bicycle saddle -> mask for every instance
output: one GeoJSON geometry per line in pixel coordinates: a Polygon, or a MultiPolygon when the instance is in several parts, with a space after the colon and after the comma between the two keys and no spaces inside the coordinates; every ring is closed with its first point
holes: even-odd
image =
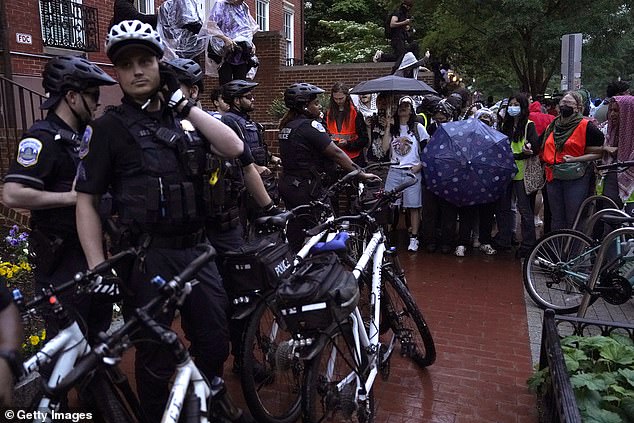
{"type": "Polygon", "coordinates": [[[286,211],[277,215],[258,217],[254,222],[256,226],[265,225],[272,225],[276,227],[284,228],[289,218],[293,216],[293,211],[286,211]]]}
{"type": "Polygon", "coordinates": [[[310,253],[313,254],[322,252],[337,251],[345,251],[347,247],[346,243],[349,238],[349,233],[343,231],[336,234],[332,240],[325,242],[320,242],[315,245],[311,248],[310,253]]]}

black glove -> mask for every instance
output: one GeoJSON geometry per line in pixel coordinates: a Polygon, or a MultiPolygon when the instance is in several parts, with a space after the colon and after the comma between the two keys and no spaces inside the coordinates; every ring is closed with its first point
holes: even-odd
{"type": "Polygon", "coordinates": [[[172,109],[176,109],[179,105],[187,100],[180,88],[180,83],[174,70],[173,70],[166,65],[159,63],[160,82],[164,95],[167,100],[167,105],[172,109]]]}
{"type": "Polygon", "coordinates": [[[90,288],[91,295],[95,296],[104,301],[116,302],[121,299],[121,293],[119,287],[123,282],[112,268],[111,273],[103,275],[98,275],[94,278],[93,283],[90,288]]]}
{"type": "Polygon", "coordinates": [[[280,208],[275,205],[273,201],[271,201],[268,205],[263,207],[260,216],[272,216],[277,215],[284,212],[285,210],[280,208]]]}

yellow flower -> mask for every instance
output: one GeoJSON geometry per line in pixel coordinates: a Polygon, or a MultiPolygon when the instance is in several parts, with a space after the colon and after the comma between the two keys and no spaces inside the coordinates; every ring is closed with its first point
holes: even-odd
{"type": "Polygon", "coordinates": [[[35,346],[39,344],[40,340],[40,338],[36,335],[31,335],[29,338],[31,345],[35,346]]]}
{"type": "Polygon", "coordinates": [[[31,267],[29,263],[25,261],[22,261],[19,266],[22,269],[27,271],[31,271],[31,267]]]}
{"type": "Polygon", "coordinates": [[[46,329],[42,329],[40,336],[40,337],[43,342],[46,338],[46,329]]]}

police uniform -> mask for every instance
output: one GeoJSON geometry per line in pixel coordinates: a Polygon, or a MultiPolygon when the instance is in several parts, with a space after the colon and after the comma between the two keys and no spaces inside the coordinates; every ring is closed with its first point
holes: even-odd
{"type": "MultiPolygon", "coordinates": [[[[321,178],[326,174],[332,175],[336,170],[336,165],[329,157],[325,156],[324,151],[332,142],[324,126],[316,120],[302,116],[289,122],[279,133],[279,139],[280,157],[282,161],[283,171],[280,181],[279,188],[280,195],[288,209],[308,203],[319,198],[326,190],[321,178]]],[[[303,238],[301,231],[309,222],[292,224],[291,220],[287,233],[291,247],[295,250],[303,238]]]]}
{"type": "MultiPolygon", "coordinates": [[[[269,156],[268,147],[263,139],[263,127],[259,124],[251,120],[248,115],[232,109],[222,116],[221,121],[233,129],[249,148],[255,165],[267,167],[269,164],[269,156]]],[[[273,201],[277,204],[279,197],[278,188],[276,179],[274,175],[260,175],[266,190],[273,201]]],[[[259,207],[251,197],[247,195],[246,206],[250,218],[254,216],[259,207]]]]}
{"type": "MultiPolygon", "coordinates": [[[[11,163],[5,182],[14,182],[38,190],[54,192],[66,192],[71,191],[77,168],[80,139],[79,135],[51,110],[44,120],[37,121],[23,136],[18,147],[17,160],[11,163]]],[[[60,284],[72,279],[76,273],[87,269],[87,263],[77,235],[74,206],[31,210],[31,247],[36,254],[34,270],[37,288],[60,284]]],[[[89,295],[75,295],[71,293],[60,294],[60,300],[72,310],[76,310],[88,327],[87,337],[91,341],[101,331],[107,330],[111,321],[112,305],[89,295]]],[[[47,329],[53,336],[58,330],[55,319],[47,319],[47,329]]]]}
{"type": "MultiPolygon", "coordinates": [[[[110,109],[100,118],[92,122],[82,143],[80,155],[82,159],[78,172],[77,191],[95,195],[103,194],[110,189],[120,228],[131,244],[146,247],[145,256],[132,267],[128,285],[135,295],[124,302],[124,313],[145,304],[157,294],[149,281],[153,276],[159,275],[168,280],[183,269],[201,253],[193,247],[203,241],[205,202],[210,196],[204,191],[210,182],[204,166],[209,160],[207,143],[200,138],[189,121],[175,119],[169,109],[153,112],[142,111],[139,105],[124,96],[122,105],[110,109]]],[[[222,366],[228,355],[227,298],[215,264],[211,262],[196,275],[198,282],[180,309],[182,326],[191,344],[191,352],[203,374],[210,380],[214,376],[222,374],[222,366]]],[[[174,371],[174,360],[169,348],[161,348],[155,343],[137,343],[136,374],[139,397],[148,421],[159,421],[168,395],[168,382],[174,371]]],[[[170,314],[161,316],[158,321],[169,326],[174,317],[170,314]]],[[[139,338],[148,338],[140,333],[139,338]]]]}

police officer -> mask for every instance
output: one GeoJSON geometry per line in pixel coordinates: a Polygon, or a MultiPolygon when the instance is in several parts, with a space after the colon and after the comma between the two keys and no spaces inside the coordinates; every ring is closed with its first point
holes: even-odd
{"type": "MultiPolygon", "coordinates": [[[[280,122],[279,142],[283,171],[280,181],[279,190],[286,207],[290,209],[317,199],[322,196],[326,188],[322,182],[323,175],[333,171],[335,163],[348,172],[357,168],[347,154],[333,143],[323,125],[317,120],[321,113],[321,106],[317,96],[325,91],[309,83],[295,83],[286,89],[284,95],[285,104],[289,109],[280,122]]],[[[287,235],[292,248],[296,250],[300,246],[303,239],[302,229],[308,222],[299,222],[297,218],[294,224],[289,224],[287,235]]],[[[364,179],[377,180],[376,175],[361,173],[360,177],[364,179]]]]}
{"type": "MultiPolygon", "coordinates": [[[[252,120],[248,114],[254,110],[254,97],[253,90],[259,83],[242,80],[233,80],[221,86],[221,95],[223,99],[229,106],[229,110],[222,116],[221,120],[235,131],[243,140],[251,151],[257,171],[260,175],[269,195],[277,201],[277,182],[269,167],[269,158],[277,162],[277,157],[269,157],[268,148],[263,139],[263,126],[252,120]]],[[[253,211],[260,205],[256,199],[255,203],[249,198],[246,205],[249,216],[253,216],[253,211]]]]}
{"type": "MultiPolygon", "coordinates": [[[[81,248],[75,225],[75,210],[76,196],[74,182],[79,156],[80,136],[86,125],[93,117],[98,105],[101,85],[112,85],[117,83],[101,69],[83,58],[72,56],[59,56],[51,59],[45,66],[43,73],[43,86],[49,97],[40,107],[48,111],[46,118],[35,122],[23,136],[18,147],[17,160],[12,163],[5,180],[3,199],[8,207],[31,209],[31,245],[36,255],[34,272],[36,288],[63,283],[73,278],[74,274],[87,268],[86,260],[81,248]]],[[[77,311],[88,326],[88,340],[93,339],[101,330],[107,330],[110,324],[112,306],[101,299],[89,295],[75,296],[71,294],[61,294],[64,304],[77,311]]],[[[49,334],[54,335],[58,329],[55,321],[52,319],[46,323],[49,334]]]]}
{"type": "MultiPolygon", "coordinates": [[[[226,252],[237,250],[244,245],[243,228],[238,216],[239,205],[238,201],[242,190],[246,188],[260,207],[260,215],[272,215],[280,212],[267,193],[255,165],[248,146],[245,146],[244,151],[237,159],[226,160],[216,157],[211,161],[218,167],[211,170],[215,173],[212,195],[212,206],[207,217],[206,229],[209,240],[216,250],[219,268],[225,280],[221,263],[226,252]]],[[[191,59],[174,59],[165,63],[173,69],[181,85],[181,90],[191,98],[196,99],[199,92],[202,92],[202,72],[199,65],[191,59]]],[[[241,368],[239,360],[242,335],[247,319],[237,320],[230,320],[230,332],[234,361],[233,369],[237,374],[241,368]]]]}
{"type": "MultiPolygon", "coordinates": [[[[77,185],[77,223],[80,239],[91,268],[104,260],[102,229],[95,205],[100,196],[110,188],[118,218],[118,231],[123,241],[144,249],[144,254],[131,268],[128,283],[133,296],[124,298],[124,317],[134,307],[143,306],[157,294],[148,281],[156,274],[170,279],[200,254],[194,247],[204,241],[205,179],[209,179],[205,167],[209,149],[222,156],[235,157],[243,151],[242,142],[231,130],[203,111],[184,95],[174,74],[159,62],[165,47],[159,35],[150,25],[135,21],[124,21],[112,27],[106,39],[106,52],[113,64],[123,95],[122,104],[112,108],[88,126],[83,140],[77,185]]],[[[209,379],[222,374],[223,363],[228,355],[227,298],[214,263],[210,262],[197,275],[198,282],[180,309],[182,326],[191,344],[191,352],[203,374],[209,379]]],[[[160,421],[168,396],[168,384],[175,367],[170,350],[156,343],[138,342],[135,364],[137,387],[142,410],[148,423],[160,421]]],[[[156,320],[169,327],[174,316],[163,314],[156,320]]],[[[150,336],[141,332],[138,339],[146,339],[150,336]]]]}
{"type": "Polygon", "coordinates": [[[7,407],[11,406],[12,399],[13,383],[6,383],[11,380],[17,380],[20,373],[21,361],[19,349],[22,337],[22,328],[18,311],[16,307],[12,302],[11,295],[6,286],[6,281],[0,277],[0,380],[4,381],[0,385],[0,407],[7,407]]]}

